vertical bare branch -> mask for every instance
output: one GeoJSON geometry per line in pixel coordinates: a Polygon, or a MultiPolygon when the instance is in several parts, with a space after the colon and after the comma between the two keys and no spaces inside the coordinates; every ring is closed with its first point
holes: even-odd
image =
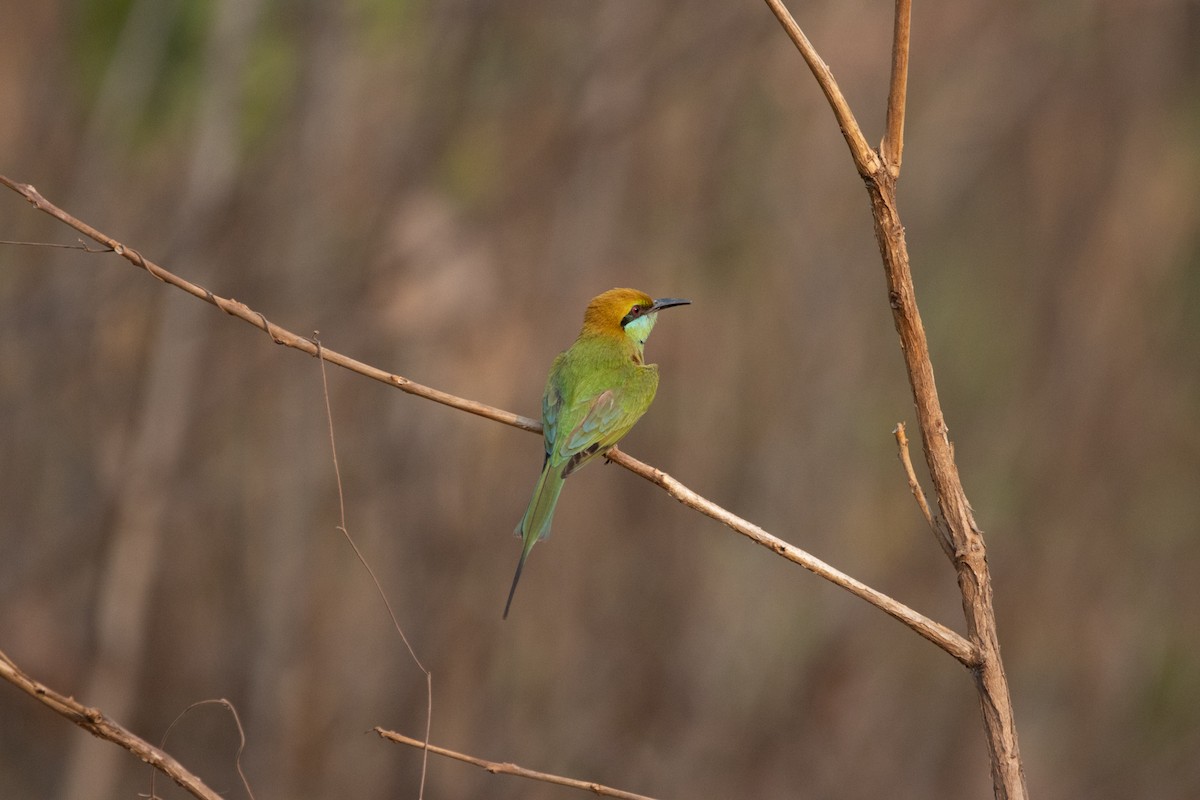
{"type": "Polygon", "coordinates": [[[1027,797],[1010,694],[1000,654],[985,543],[963,489],[936,386],[926,335],[917,306],[905,236],[896,205],[896,183],[899,175],[910,38],[910,0],[897,0],[886,134],[881,146],[887,170],[879,169],[881,155],[867,148],[847,105],[829,71],[780,0],[766,0],[801,53],[830,102],[860,174],[864,177],[871,203],[876,237],[885,269],[888,296],[916,406],[926,459],[941,515],[934,533],[943,533],[949,542],[938,540],[956,568],[970,640],[978,649],[979,661],[973,670],[981,705],[996,797],[1017,800],[1027,797]]]}
{"type": "Polygon", "coordinates": [[[882,159],[890,175],[895,179],[899,174],[902,160],[904,121],[905,116],[909,55],[911,14],[911,0],[896,0],[891,76],[887,107],[886,128],[880,150],[882,159]]]}
{"type": "Polygon", "coordinates": [[[894,178],[885,173],[866,182],[875,222],[875,230],[885,269],[889,300],[915,402],[926,461],[934,488],[942,524],[952,544],[948,551],[957,572],[969,639],[978,649],[980,662],[973,672],[978,689],[991,761],[995,797],[1016,800],[1027,797],[1010,694],[1000,654],[985,543],[963,488],[935,382],[927,339],[916,301],[905,236],[896,206],[894,178]]]}
{"type": "Polygon", "coordinates": [[[895,202],[895,180],[887,172],[866,183],[888,286],[888,297],[917,411],[917,420],[941,519],[950,541],[949,552],[958,575],[968,639],[979,648],[980,661],[974,672],[991,760],[992,780],[997,799],[1018,800],[1027,796],[1007,678],[1001,658],[991,594],[991,577],[983,538],[966,497],[935,382],[928,342],[917,305],[904,230],[895,202]]]}

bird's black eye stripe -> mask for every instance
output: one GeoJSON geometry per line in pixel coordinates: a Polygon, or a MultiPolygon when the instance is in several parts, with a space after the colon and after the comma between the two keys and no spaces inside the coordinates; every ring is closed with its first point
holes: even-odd
{"type": "Polygon", "coordinates": [[[640,316],[645,309],[642,305],[635,304],[621,321],[621,326],[623,327],[633,320],[640,316]]]}

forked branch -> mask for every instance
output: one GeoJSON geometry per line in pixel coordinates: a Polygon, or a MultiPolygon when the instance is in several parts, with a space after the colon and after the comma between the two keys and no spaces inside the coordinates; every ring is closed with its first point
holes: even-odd
{"type": "Polygon", "coordinates": [[[1027,794],[1009,689],[1000,654],[985,543],[963,489],[938,394],[926,336],[917,305],[905,237],[896,202],[896,187],[902,155],[910,38],[910,0],[896,0],[894,32],[886,130],[879,154],[869,149],[831,73],[780,0],[766,0],[801,54],[827,98],[846,139],[853,160],[866,185],[871,204],[876,237],[885,270],[889,302],[913,394],[924,451],[940,514],[932,526],[957,573],[970,642],[977,648],[980,661],[974,671],[991,763],[995,797],[1022,800],[1027,794]]]}

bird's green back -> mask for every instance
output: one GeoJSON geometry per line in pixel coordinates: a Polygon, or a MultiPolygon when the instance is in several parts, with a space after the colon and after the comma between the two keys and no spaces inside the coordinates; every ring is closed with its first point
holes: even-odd
{"type": "Polygon", "coordinates": [[[658,384],[658,365],[642,365],[639,352],[628,342],[609,337],[582,335],[571,347],[556,358],[548,378],[543,400],[543,414],[546,457],[551,466],[564,468],[564,476],[614,446],[647,410],[654,398],[658,384]]]}

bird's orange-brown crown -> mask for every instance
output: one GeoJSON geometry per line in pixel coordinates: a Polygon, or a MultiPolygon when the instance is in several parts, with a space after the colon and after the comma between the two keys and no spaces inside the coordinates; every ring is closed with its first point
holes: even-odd
{"type": "Polygon", "coordinates": [[[583,328],[585,332],[608,334],[619,334],[622,330],[622,321],[636,305],[646,309],[653,305],[653,299],[643,292],[628,288],[613,288],[592,299],[585,312],[583,328]]]}

